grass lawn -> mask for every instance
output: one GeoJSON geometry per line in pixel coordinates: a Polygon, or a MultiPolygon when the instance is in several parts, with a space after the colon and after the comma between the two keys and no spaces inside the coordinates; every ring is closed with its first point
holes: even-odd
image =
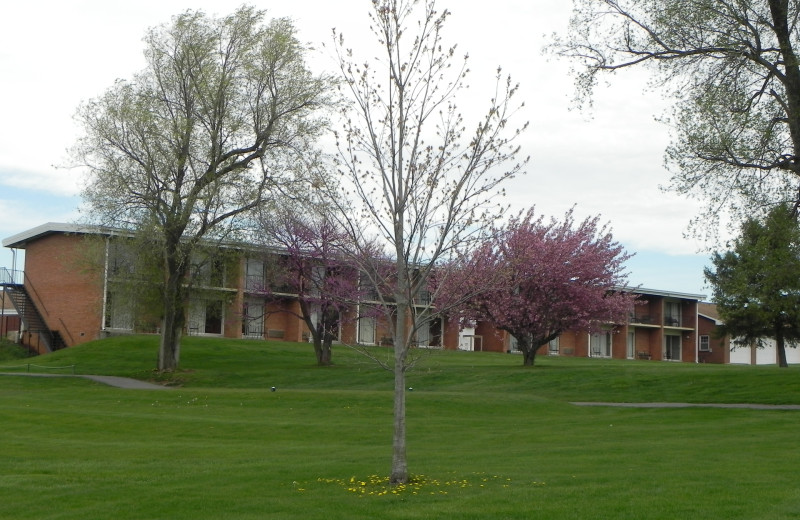
{"type": "MultiPolygon", "coordinates": [[[[787,519],[800,517],[800,488],[797,484],[799,411],[697,408],[679,409],[576,407],[569,401],[800,403],[800,368],[712,366],[642,361],[622,361],[539,357],[535,369],[525,369],[516,355],[433,351],[409,375],[408,414],[409,467],[417,477],[415,484],[399,489],[384,485],[391,457],[391,375],[345,347],[336,348],[333,368],[316,368],[311,346],[286,343],[185,338],[180,371],[171,382],[177,387],[162,391],[116,389],[79,378],[0,377],[0,443],[4,454],[0,485],[0,518],[31,519],[415,519],[442,518],[787,519]]],[[[0,371],[51,371],[43,367],[75,366],[75,372],[155,379],[156,337],[128,337],[105,340],[37,358],[0,360],[0,371]]]]}

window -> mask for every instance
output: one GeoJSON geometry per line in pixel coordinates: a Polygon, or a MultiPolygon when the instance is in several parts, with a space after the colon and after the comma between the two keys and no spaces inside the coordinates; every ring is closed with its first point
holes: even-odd
{"type": "Polygon", "coordinates": [[[193,259],[192,274],[195,285],[199,286],[214,287],[225,287],[225,267],[222,259],[199,256],[193,259]]]}
{"type": "Polygon", "coordinates": [[[263,291],[265,287],[264,267],[264,263],[261,259],[248,258],[246,262],[245,290],[258,292],[259,291],[263,291]]]}
{"type": "Polygon", "coordinates": [[[131,249],[130,244],[117,239],[110,242],[108,249],[108,275],[111,277],[122,277],[134,273],[136,256],[134,251],[131,249]]]}
{"type": "Polygon", "coordinates": [[[711,352],[710,340],[710,336],[706,335],[701,335],[699,339],[700,340],[699,345],[699,350],[705,352],[711,352]]]}
{"type": "Polygon", "coordinates": [[[106,303],[105,329],[129,330],[133,330],[133,306],[130,298],[125,298],[123,295],[109,291],[107,294],[106,303]]]}
{"type": "Polygon", "coordinates": [[[680,302],[676,302],[666,301],[664,309],[664,324],[668,326],[681,327],[681,306],[680,302]]]}

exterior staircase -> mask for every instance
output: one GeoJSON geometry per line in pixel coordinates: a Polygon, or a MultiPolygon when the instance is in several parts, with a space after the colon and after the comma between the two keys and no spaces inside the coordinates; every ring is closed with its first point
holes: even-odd
{"type": "Polygon", "coordinates": [[[25,331],[28,335],[27,341],[23,341],[28,347],[38,349],[42,346],[44,351],[51,352],[66,347],[67,345],[58,331],[51,331],[29,294],[24,284],[24,274],[20,271],[11,271],[5,268],[0,268],[0,285],[15,308],[23,324],[25,331]]]}

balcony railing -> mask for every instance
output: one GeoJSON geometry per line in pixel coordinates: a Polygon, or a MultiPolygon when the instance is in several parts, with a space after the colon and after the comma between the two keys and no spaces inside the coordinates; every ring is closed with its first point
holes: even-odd
{"type": "Polygon", "coordinates": [[[667,326],[679,327],[681,326],[681,322],[680,318],[673,316],[665,316],[664,319],[664,325],[667,326]]]}
{"type": "Polygon", "coordinates": [[[0,285],[22,285],[24,280],[24,271],[18,270],[13,270],[3,267],[0,270],[0,285]]]}

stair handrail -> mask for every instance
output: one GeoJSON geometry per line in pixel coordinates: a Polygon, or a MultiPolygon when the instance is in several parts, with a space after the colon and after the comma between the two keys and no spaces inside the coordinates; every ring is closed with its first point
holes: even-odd
{"type": "MultiPolygon", "coordinates": [[[[49,318],[49,312],[46,307],[43,300],[36,289],[29,277],[23,271],[24,282],[28,282],[23,284],[26,288],[30,288],[36,297],[36,298],[32,300],[34,304],[38,309],[39,306],[43,310],[45,315],[49,318]]],[[[45,323],[46,327],[47,325],[46,321],[45,323]]]]}
{"type": "MultiPolygon", "coordinates": [[[[24,271],[18,270],[13,270],[3,267],[0,270],[0,285],[19,285],[33,293],[29,296],[34,308],[34,312],[38,313],[46,332],[47,340],[50,344],[50,349],[53,350],[55,339],[55,332],[45,320],[45,316],[50,317],[49,312],[41,297],[30,279],[24,271]]],[[[74,344],[74,338],[61,317],[58,318],[62,326],[64,331],[74,344]]]]}
{"type": "Polygon", "coordinates": [[[71,344],[75,344],[75,341],[71,333],[61,317],[58,318],[62,326],[64,333],[65,331],[70,340],[71,344]]]}

